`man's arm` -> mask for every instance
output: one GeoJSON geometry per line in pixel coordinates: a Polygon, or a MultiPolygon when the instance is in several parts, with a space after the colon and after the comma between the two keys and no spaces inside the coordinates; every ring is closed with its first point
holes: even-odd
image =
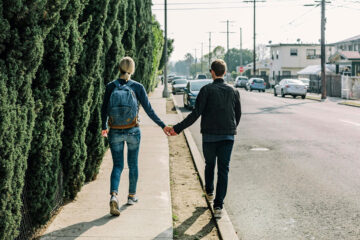
{"type": "Polygon", "coordinates": [[[236,89],[235,92],[235,114],[237,127],[240,122],[241,114],[242,114],[241,109],[240,94],[236,89]]]}
{"type": "Polygon", "coordinates": [[[196,99],[195,106],[194,110],[182,121],[174,126],[173,127],[174,131],[178,134],[186,128],[192,125],[199,117],[203,112],[205,108],[207,99],[207,92],[205,87],[203,87],[200,91],[196,99]]]}

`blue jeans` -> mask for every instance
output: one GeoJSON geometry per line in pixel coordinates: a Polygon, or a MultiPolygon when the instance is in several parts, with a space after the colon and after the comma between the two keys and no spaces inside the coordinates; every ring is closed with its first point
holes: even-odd
{"type": "Polygon", "coordinates": [[[121,174],[124,167],[124,144],[126,141],[128,150],[127,156],[129,171],[129,194],[136,194],[136,190],[138,177],[138,156],[140,144],[141,136],[140,127],[134,127],[129,129],[110,129],[108,138],[111,152],[113,160],[113,167],[111,175],[111,179],[110,194],[113,192],[118,193],[118,189],[120,181],[121,174]]]}
{"type": "Polygon", "coordinates": [[[217,160],[218,168],[218,176],[216,189],[216,193],[214,201],[214,208],[218,207],[222,209],[223,207],[223,202],[226,195],[228,182],[228,178],[229,166],[234,141],[228,140],[223,141],[215,142],[203,142],[203,152],[205,160],[205,189],[207,193],[214,193],[214,173],[216,162],[217,160]]]}

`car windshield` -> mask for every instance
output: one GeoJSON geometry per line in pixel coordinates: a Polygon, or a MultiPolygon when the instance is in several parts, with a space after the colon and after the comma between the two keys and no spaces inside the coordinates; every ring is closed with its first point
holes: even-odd
{"type": "Polygon", "coordinates": [[[190,86],[190,90],[193,91],[200,91],[201,88],[206,85],[210,83],[212,81],[200,81],[196,82],[192,82],[190,86]]]}
{"type": "Polygon", "coordinates": [[[305,84],[309,84],[310,80],[306,79],[301,79],[300,81],[304,83],[305,84]]]}
{"type": "Polygon", "coordinates": [[[206,75],[198,75],[198,78],[196,79],[206,79],[206,75]]]}
{"type": "Polygon", "coordinates": [[[238,78],[238,80],[242,80],[247,81],[249,80],[246,78],[238,78]]]}
{"type": "Polygon", "coordinates": [[[258,83],[263,83],[265,81],[261,79],[254,79],[253,82],[258,83]]]}
{"type": "Polygon", "coordinates": [[[298,84],[303,85],[303,82],[299,80],[288,80],[288,84],[298,84]]]}
{"type": "Polygon", "coordinates": [[[179,80],[174,81],[174,85],[177,84],[186,84],[187,82],[187,80],[183,79],[179,80]]]}

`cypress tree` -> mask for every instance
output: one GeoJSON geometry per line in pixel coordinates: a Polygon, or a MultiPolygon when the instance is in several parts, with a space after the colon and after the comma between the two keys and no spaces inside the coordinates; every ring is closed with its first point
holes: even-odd
{"type": "Polygon", "coordinates": [[[81,48],[80,34],[78,28],[78,18],[80,13],[83,8],[83,4],[81,0],[73,0],[65,4],[66,8],[61,13],[61,17],[59,21],[46,38],[45,43],[45,50],[42,63],[32,84],[33,91],[35,100],[39,103],[31,147],[26,175],[27,192],[26,196],[30,215],[35,225],[40,224],[44,224],[50,217],[51,212],[61,199],[55,199],[60,192],[58,181],[62,170],[60,162],[60,152],[62,144],[61,139],[61,134],[63,130],[64,106],[65,98],[69,89],[69,83],[68,81],[70,74],[74,73],[73,69],[78,60],[79,55],[81,48]],[[70,41],[75,38],[77,38],[76,41],[70,41]]]}
{"type": "Polygon", "coordinates": [[[159,67],[162,54],[164,43],[163,35],[163,31],[161,30],[159,22],[155,20],[155,18],[153,15],[152,22],[153,22],[152,26],[152,30],[153,36],[152,34],[153,41],[152,39],[153,45],[153,52],[152,57],[153,55],[153,62],[151,76],[152,83],[150,86],[151,90],[153,90],[157,83],[156,77],[158,72],[159,67]]]}
{"type": "Polygon", "coordinates": [[[101,162],[106,149],[104,144],[104,140],[101,136],[101,106],[103,98],[104,88],[104,81],[106,83],[114,79],[118,74],[118,64],[124,52],[121,42],[122,34],[125,30],[120,27],[125,27],[125,14],[127,3],[125,0],[110,0],[107,12],[106,20],[104,26],[104,35],[103,54],[101,57],[101,65],[102,69],[99,70],[102,75],[98,75],[94,82],[94,95],[92,105],[90,111],[91,114],[88,128],[86,132],[87,157],[84,170],[85,176],[85,181],[89,181],[94,180],[98,172],[101,162]],[[121,24],[119,20],[122,20],[121,24]]]}
{"type": "Polygon", "coordinates": [[[1,92],[0,102],[1,106],[0,111],[0,169],[0,239],[14,239],[18,234],[18,228],[20,224],[21,216],[20,211],[22,206],[21,195],[23,190],[25,173],[27,166],[26,162],[31,142],[35,116],[35,103],[32,95],[31,84],[37,70],[41,61],[44,49],[43,42],[46,36],[54,25],[58,20],[62,2],[58,1],[48,1],[44,0],[34,2],[16,0],[12,1],[0,1],[0,94],[1,92]]]}
{"type": "MultiPolygon", "coordinates": [[[[90,118],[91,108],[94,96],[94,86],[98,85],[94,82],[101,80],[101,56],[103,49],[103,34],[109,0],[90,0],[88,5],[85,8],[81,16],[81,22],[86,22],[91,21],[89,30],[87,34],[84,38],[84,49],[80,57],[79,63],[76,68],[76,75],[69,79],[70,85],[70,90],[66,99],[64,123],[65,128],[62,135],[62,140],[63,144],[61,152],[61,160],[64,172],[64,197],[67,199],[73,199],[81,188],[85,180],[84,168],[87,157],[86,134],[88,127],[90,118]]],[[[99,92],[95,92],[97,96],[99,92]]]]}
{"type": "Polygon", "coordinates": [[[151,84],[152,80],[151,77],[153,57],[152,56],[153,51],[152,24],[151,4],[151,0],[136,0],[136,6],[137,18],[136,22],[137,26],[135,35],[136,43],[137,67],[134,76],[135,80],[142,83],[148,92],[151,88],[151,84]]]}
{"type": "Polygon", "coordinates": [[[137,61],[136,44],[135,40],[135,36],[137,28],[137,15],[141,13],[137,12],[136,4],[135,0],[125,0],[128,2],[126,16],[127,22],[126,27],[126,31],[124,32],[124,36],[122,40],[123,45],[125,50],[125,55],[133,58],[136,63],[137,61]]]}

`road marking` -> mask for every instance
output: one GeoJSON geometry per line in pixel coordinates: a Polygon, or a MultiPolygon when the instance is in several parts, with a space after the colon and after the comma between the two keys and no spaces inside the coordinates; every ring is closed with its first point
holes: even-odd
{"type": "Polygon", "coordinates": [[[252,151],[269,151],[269,149],[267,148],[258,147],[255,147],[250,149],[252,151]]]}
{"type": "Polygon", "coordinates": [[[360,127],[360,123],[353,122],[346,120],[340,120],[340,121],[350,124],[360,127]]]}

